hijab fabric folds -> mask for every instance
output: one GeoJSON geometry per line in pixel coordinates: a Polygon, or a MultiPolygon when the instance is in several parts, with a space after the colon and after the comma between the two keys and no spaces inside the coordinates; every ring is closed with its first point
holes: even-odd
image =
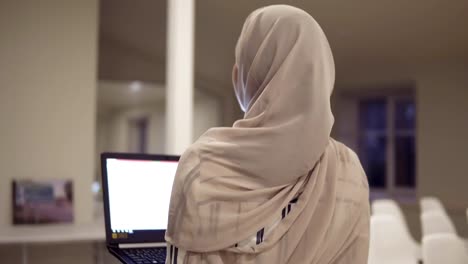
{"type": "MultiPolygon", "coordinates": [[[[245,112],[244,119],[236,121],[232,127],[212,128],[199,138],[181,157],[173,188],[169,213],[169,224],[166,235],[167,243],[191,252],[229,251],[235,253],[260,253],[273,247],[294,227],[294,233],[304,233],[312,220],[317,221],[317,235],[324,234],[326,226],[333,222],[335,194],[337,190],[333,182],[338,176],[340,157],[337,143],[329,138],[334,119],[330,108],[330,98],[334,84],[335,72],[332,54],[327,40],[321,28],[311,16],[300,9],[283,5],[277,5],[259,9],[250,14],[244,25],[237,44],[235,54],[238,72],[234,87],[240,106],[245,112]],[[258,246],[238,249],[235,244],[246,239],[265,227],[271,225],[284,207],[295,197],[298,201],[288,217],[279,223],[258,246]],[[319,215],[314,212],[329,198],[329,208],[319,215]],[[302,227],[294,226],[302,223],[302,227]]],[[[302,238],[289,236],[291,246],[302,238]]],[[[350,174],[363,174],[358,165],[350,174]]]]}

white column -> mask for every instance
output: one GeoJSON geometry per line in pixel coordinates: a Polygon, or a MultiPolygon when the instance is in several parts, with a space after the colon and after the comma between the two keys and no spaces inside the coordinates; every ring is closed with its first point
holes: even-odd
{"type": "Polygon", "coordinates": [[[166,153],[171,154],[182,154],[187,147],[192,143],[193,117],[193,93],[194,87],[193,75],[194,62],[193,64],[194,36],[194,0],[167,0],[168,4],[167,21],[167,26],[166,91],[166,153]]]}

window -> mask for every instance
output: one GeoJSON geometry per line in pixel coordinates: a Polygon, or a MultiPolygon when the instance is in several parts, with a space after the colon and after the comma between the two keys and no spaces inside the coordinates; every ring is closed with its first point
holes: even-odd
{"type": "Polygon", "coordinates": [[[387,184],[386,178],[387,162],[386,158],[388,137],[387,132],[387,103],[385,99],[367,99],[359,102],[359,127],[360,131],[359,135],[358,154],[368,177],[369,183],[372,187],[385,188],[387,184]]]}
{"type": "Polygon", "coordinates": [[[358,154],[368,177],[371,188],[386,191],[391,194],[398,192],[412,191],[416,188],[415,157],[415,125],[416,115],[414,99],[408,96],[383,96],[379,97],[370,97],[358,99],[358,154]]]}

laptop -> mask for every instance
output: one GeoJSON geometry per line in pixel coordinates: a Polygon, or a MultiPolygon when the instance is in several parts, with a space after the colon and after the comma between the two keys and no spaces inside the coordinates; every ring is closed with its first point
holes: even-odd
{"type": "Polygon", "coordinates": [[[146,264],[165,263],[166,253],[165,234],[168,218],[169,205],[173,182],[179,160],[179,156],[120,153],[101,153],[102,180],[104,208],[106,239],[106,244],[109,252],[125,264],[146,264]]]}

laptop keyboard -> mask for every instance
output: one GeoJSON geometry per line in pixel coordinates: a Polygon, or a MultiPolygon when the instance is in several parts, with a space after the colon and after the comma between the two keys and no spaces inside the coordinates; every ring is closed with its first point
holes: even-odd
{"type": "Polygon", "coordinates": [[[165,263],[166,255],[166,248],[141,248],[137,249],[122,249],[123,252],[137,264],[154,264],[165,263]]]}

